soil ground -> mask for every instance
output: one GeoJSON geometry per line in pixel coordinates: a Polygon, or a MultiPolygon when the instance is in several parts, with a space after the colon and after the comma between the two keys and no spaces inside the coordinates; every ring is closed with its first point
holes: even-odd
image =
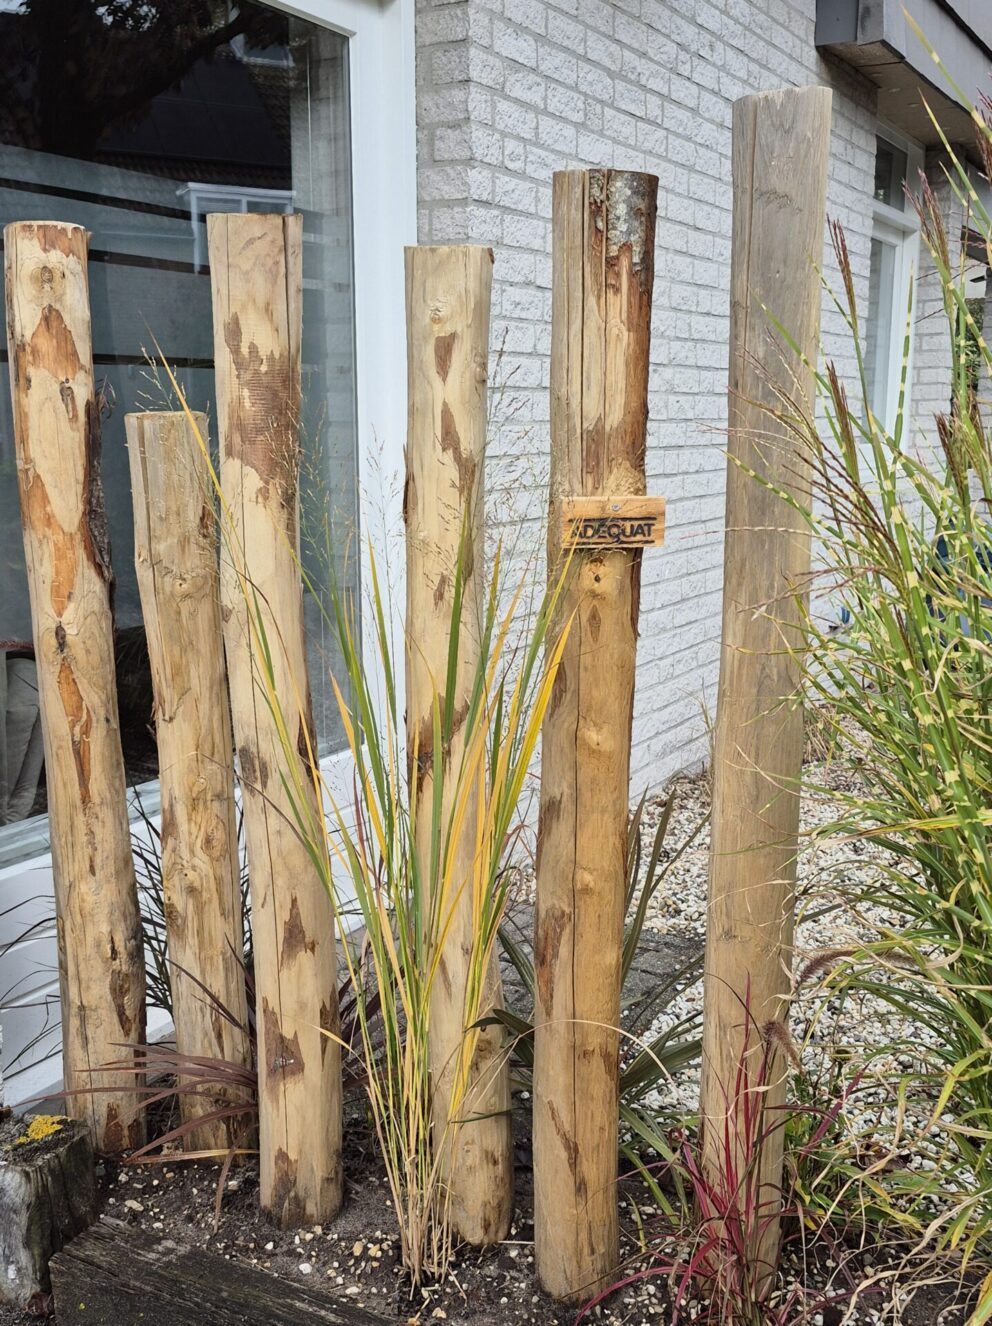
{"type": "MultiPolygon", "coordinates": [[[[534,1277],[530,1154],[526,1141],[517,1152],[517,1216],[508,1242],[486,1253],[463,1252],[446,1284],[411,1294],[400,1270],[395,1220],[375,1150],[361,1116],[353,1113],[347,1132],[350,1142],[346,1163],[349,1190],[344,1210],[330,1225],[293,1232],[278,1231],[258,1211],[256,1169],[249,1163],[229,1177],[222,1195],[220,1215],[215,1227],[218,1167],[180,1162],[136,1167],[105,1163],[100,1181],[103,1214],[186,1247],[193,1246],[316,1288],[378,1313],[401,1326],[426,1326],[439,1321],[461,1326],[572,1326],[577,1314],[553,1303],[540,1292],[534,1277]]],[[[852,1309],[849,1300],[826,1308],[815,1320],[819,1326],[890,1321],[906,1326],[964,1326],[965,1312],[952,1306],[953,1285],[922,1288],[899,1316],[883,1315],[871,1297],[852,1309]]],[[[620,1292],[591,1319],[612,1326],[667,1326],[673,1317],[663,1278],[637,1283],[620,1292]]],[[[628,1255],[636,1254],[632,1202],[639,1196],[632,1182],[624,1200],[628,1255]]],[[[0,1310],[0,1326],[23,1326],[40,1318],[0,1310]]],[[[798,1318],[783,1322],[781,1326],[798,1326],[798,1318]]]]}

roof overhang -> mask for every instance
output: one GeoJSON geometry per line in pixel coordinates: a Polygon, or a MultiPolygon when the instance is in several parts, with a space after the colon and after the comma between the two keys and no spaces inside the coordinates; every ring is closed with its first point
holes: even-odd
{"type": "Polygon", "coordinates": [[[992,3],[988,0],[817,0],[815,39],[817,47],[857,68],[879,87],[878,115],[925,145],[939,145],[940,137],[926,110],[928,104],[950,142],[964,146],[971,154],[975,129],[962,100],[926,50],[906,17],[910,15],[930,42],[964,97],[977,104],[981,93],[992,94],[992,3]]]}

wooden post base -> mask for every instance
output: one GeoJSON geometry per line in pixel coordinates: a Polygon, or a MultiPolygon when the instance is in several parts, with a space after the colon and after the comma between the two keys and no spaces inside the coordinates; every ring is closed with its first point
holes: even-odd
{"type": "Polygon", "coordinates": [[[97,1199],[93,1149],[85,1124],[56,1116],[39,1115],[22,1117],[11,1115],[0,1119],[0,1301],[24,1309],[34,1295],[50,1291],[49,1258],[97,1218],[97,1199]]]}

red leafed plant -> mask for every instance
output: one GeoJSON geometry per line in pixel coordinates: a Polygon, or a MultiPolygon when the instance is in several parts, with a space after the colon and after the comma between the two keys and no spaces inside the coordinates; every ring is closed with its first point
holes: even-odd
{"type": "MultiPolygon", "coordinates": [[[[777,1130],[785,1128],[791,1115],[789,1107],[773,1108],[767,1102],[777,1059],[783,1054],[798,1064],[798,1056],[785,1025],[777,1021],[758,1028],[758,1044],[751,1037],[740,1057],[724,1117],[719,1169],[703,1169],[698,1143],[684,1134],[665,1168],[692,1200],[694,1211],[691,1235],[666,1221],[657,1240],[651,1264],[634,1270],[587,1303],[578,1314],[576,1325],[616,1291],[654,1277],[667,1280],[671,1306],[671,1326],[688,1319],[712,1326],[800,1326],[831,1304],[847,1300],[855,1286],[851,1279],[844,1292],[818,1291],[799,1282],[780,1288],[771,1267],[755,1255],[771,1225],[802,1231],[799,1206],[789,1193],[762,1185],[761,1153],[777,1130]]],[[[842,1099],[819,1114],[802,1149],[814,1149],[833,1126],[842,1107],[842,1099]]],[[[817,1234],[837,1253],[828,1231],[820,1229],[817,1234]]],[[[833,1258],[843,1274],[843,1256],[833,1258]]]]}

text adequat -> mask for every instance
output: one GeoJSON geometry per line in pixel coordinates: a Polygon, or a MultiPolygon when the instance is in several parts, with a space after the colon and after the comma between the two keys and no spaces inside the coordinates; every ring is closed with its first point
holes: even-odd
{"type": "Polygon", "coordinates": [[[659,546],[664,542],[665,522],[665,502],[663,498],[643,496],[598,498],[594,497],[564,499],[561,508],[561,529],[564,546],[573,548],[632,549],[659,546]]]}

